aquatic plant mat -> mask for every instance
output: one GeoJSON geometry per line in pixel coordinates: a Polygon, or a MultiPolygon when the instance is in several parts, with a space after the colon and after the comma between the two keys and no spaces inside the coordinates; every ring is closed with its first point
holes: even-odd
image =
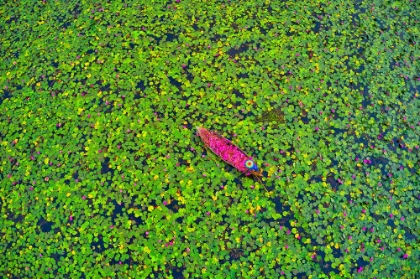
{"type": "Polygon", "coordinates": [[[212,1],[149,1],[26,0],[2,2],[0,30],[0,187],[0,274],[5,278],[415,278],[420,272],[420,189],[420,113],[420,6],[417,0],[387,1],[212,1]],[[195,126],[202,126],[220,133],[249,154],[264,171],[262,182],[245,176],[205,150],[195,131],[195,126]]]}

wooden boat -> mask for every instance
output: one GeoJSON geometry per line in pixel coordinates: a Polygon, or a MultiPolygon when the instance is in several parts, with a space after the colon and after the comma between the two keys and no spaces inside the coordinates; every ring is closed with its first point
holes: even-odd
{"type": "Polygon", "coordinates": [[[231,165],[246,175],[262,176],[262,174],[254,160],[238,147],[232,143],[232,142],[215,132],[202,127],[197,127],[198,134],[204,142],[205,146],[212,150],[217,156],[227,163],[231,165]]]}

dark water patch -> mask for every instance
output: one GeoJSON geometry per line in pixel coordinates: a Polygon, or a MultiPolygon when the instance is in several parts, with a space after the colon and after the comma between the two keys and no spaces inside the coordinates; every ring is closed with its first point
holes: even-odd
{"type": "Polygon", "coordinates": [[[337,259],[343,258],[343,252],[341,251],[342,250],[334,247],[331,247],[332,252],[333,256],[337,259]]]}
{"type": "Polygon", "coordinates": [[[216,35],[212,35],[214,36],[209,39],[213,42],[217,42],[221,40],[224,41],[226,40],[226,36],[225,35],[215,34],[216,35]]]}
{"type": "MultiPolygon", "coordinates": [[[[189,167],[190,166],[190,162],[189,164],[188,161],[184,159],[180,156],[178,159],[178,162],[180,166],[185,166],[189,167]]],[[[207,149],[203,149],[203,154],[207,156],[207,149]]]]}
{"type": "Polygon", "coordinates": [[[270,200],[274,203],[274,205],[275,211],[280,214],[281,214],[285,211],[287,212],[291,212],[290,206],[286,204],[281,201],[280,197],[276,197],[270,200]]]}
{"type": "Polygon", "coordinates": [[[88,78],[83,78],[79,79],[75,79],[74,82],[81,87],[85,85],[86,85],[87,79],[88,78]]]}
{"type": "Polygon", "coordinates": [[[12,96],[11,91],[4,89],[3,88],[3,93],[0,99],[0,105],[2,104],[5,99],[10,99],[12,96]]]}
{"type": "MultiPolygon", "coordinates": [[[[326,180],[326,181],[330,186],[335,193],[339,188],[341,184],[339,181],[332,176],[328,176],[326,180]]],[[[334,166],[337,164],[331,164],[334,166]]]]}
{"type": "Polygon", "coordinates": [[[132,42],[129,43],[129,47],[132,51],[133,50],[136,48],[137,44],[132,42]]]}
{"type": "Polygon", "coordinates": [[[238,90],[237,89],[233,89],[231,92],[231,94],[235,95],[236,98],[240,100],[246,99],[245,98],[245,97],[243,93],[242,93],[238,90]]]}
{"type": "Polygon", "coordinates": [[[65,21],[67,22],[62,23],[60,27],[60,28],[65,30],[73,24],[69,21],[65,21]]]}
{"type": "Polygon", "coordinates": [[[182,83],[173,78],[169,76],[168,77],[168,78],[171,84],[172,85],[179,89],[183,88],[182,87],[182,83]]]}
{"type": "Polygon", "coordinates": [[[226,52],[230,57],[236,57],[234,56],[239,55],[247,51],[248,51],[249,47],[247,44],[244,44],[239,47],[235,47],[230,49],[226,52]]]}
{"type": "Polygon", "coordinates": [[[142,90],[140,91],[145,91],[145,81],[141,80],[139,80],[136,85],[136,88],[142,90]]]}
{"type": "Polygon", "coordinates": [[[313,176],[307,181],[310,183],[322,183],[322,181],[323,181],[321,176],[313,176]]]}
{"type": "Polygon", "coordinates": [[[366,58],[364,57],[365,49],[366,48],[361,47],[357,47],[356,50],[357,54],[359,58],[366,58]]]}
{"type": "Polygon", "coordinates": [[[230,259],[231,264],[232,262],[237,261],[244,255],[244,253],[243,249],[235,248],[233,249],[231,249],[229,253],[230,259]]]}
{"type": "Polygon", "coordinates": [[[374,18],[374,20],[376,23],[378,28],[382,30],[383,31],[388,31],[389,29],[389,25],[386,24],[382,19],[378,18],[374,18]]]}
{"type": "MultiPolygon", "coordinates": [[[[311,30],[316,34],[318,34],[321,29],[321,22],[320,22],[317,20],[315,20],[314,23],[314,25],[311,30]]],[[[315,16],[318,17],[318,15],[315,16]]]]}
{"type": "Polygon", "coordinates": [[[419,232],[414,229],[411,229],[405,226],[401,226],[404,231],[404,238],[409,241],[418,241],[419,237],[419,232]]]}
{"type": "Polygon", "coordinates": [[[113,258],[109,261],[109,264],[115,268],[118,269],[119,266],[124,264],[130,266],[131,259],[129,257],[123,260],[121,260],[121,256],[124,254],[122,254],[116,253],[113,258]]]}
{"type": "Polygon", "coordinates": [[[367,261],[363,259],[364,258],[360,256],[356,261],[358,267],[365,267],[369,265],[371,263],[367,261]]]}
{"type": "Polygon", "coordinates": [[[59,250],[56,252],[51,254],[50,257],[53,258],[56,262],[57,263],[58,263],[66,259],[67,257],[67,252],[64,250],[59,250]]]}
{"type": "Polygon", "coordinates": [[[71,11],[70,11],[73,17],[73,19],[77,19],[82,11],[82,8],[79,2],[76,2],[76,3],[71,11]]]}
{"type": "Polygon", "coordinates": [[[51,61],[50,65],[55,68],[58,68],[59,64],[59,63],[55,61],[51,61]]]}
{"type": "MultiPolygon", "coordinates": [[[[99,102],[101,106],[101,112],[104,114],[108,114],[112,112],[114,108],[111,101],[110,103],[108,100],[108,104],[106,103],[107,101],[102,98],[101,99],[100,97],[99,102]]],[[[112,123],[112,120],[111,121],[112,123]]]]}
{"type": "Polygon", "coordinates": [[[79,171],[76,169],[72,174],[73,181],[74,180],[79,179],[79,171]]]}
{"type": "Polygon", "coordinates": [[[55,223],[47,221],[43,218],[39,218],[41,219],[38,222],[38,226],[40,227],[42,232],[47,233],[51,231],[54,224],[55,223]]]}
{"type": "Polygon", "coordinates": [[[179,217],[174,220],[179,224],[183,224],[185,219],[183,218],[185,217],[179,217]]]}
{"type": "Polygon", "coordinates": [[[308,118],[308,114],[304,109],[301,114],[302,115],[298,117],[301,119],[304,124],[308,124],[310,121],[309,116],[308,118]]]}
{"type": "Polygon", "coordinates": [[[134,221],[133,224],[139,226],[144,225],[144,221],[143,220],[140,216],[136,217],[134,213],[127,213],[127,215],[129,219],[129,220],[134,221]]]}
{"type": "Polygon", "coordinates": [[[166,271],[171,274],[174,278],[175,279],[181,279],[185,278],[183,274],[183,273],[186,269],[186,266],[183,264],[178,265],[178,264],[167,263],[165,266],[166,271]]]}
{"type": "MultiPolygon", "coordinates": [[[[316,256],[315,261],[318,265],[321,270],[324,274],[330,274],[328,275],[335,274],[339,274],[340,272],[338,268],[337,267],[335,268],[332,267],[330,262],[326,262],[325,259],[326,255],[324,251],[318,250],[320,251],[316,251],[316,256]]],[[[340,257],[339,255],[338,259],[340,257]]]]}
{"type": "Polygon", "coordinates": [[[177,200],[173,199],[170,204],[169,204],[165,206],[169,209],[172,214],[175,213],[177,213],[181,208],[185,208],[185,205],[181,204],[179,204],[179,202],[177,200]]]}
{"type": "Polygon", "coordinates": [[[11,17],[10,15],[10,18],[4,22],[8,25],[11,24],[13,22],[15,24],[17,24],[20,18],[19,16],[12,15],[11,17]]]}
{"type": "Polygon", "coordinates": [[[365,69],[365,65],[363,64],[362,63],[359,67],[354,69],[354,72],[362,74],[365,69]]]}
{"type": "Polygon", "coordinates": [[[282,204],[282,207],[280,207],[278,206],[278,202],[275,202],[276,206],[276,211],[277,213],[282,215],[281,219],[275,220],[272,218],[267,218],[263,219],[270,223],[274,223],[285,228],[286,230],[292,228],[290,221],[295,219],[295,214],[291,211],[290,206],[282,204]],[[285,212],[287,212],[287,214],[282,214],[285,212]],[[280,211],[279,208],[283,208],[280,211]]]}
{"type": "Polygon", "coordinates": [[[386,220],[384,219],[386,218],[381,215],[377,214],[373,212],[372,213],[371,211],[370,216],[378,222],[383,221],[381,220],[386,220]]]}
{"type": "Polygon", "coordinates": [[[91,242],[90,246],[91,246],[93,251],[99,253],[101,253],[105,251],[105,248],[103,239],[102,235],[97,235],[99,236],[95,238],[94,241],[91,242]]]}
{"type": "Polygon", "coordinates": [[[408,148],[407,146],[401,138],[394,137],[392,140],[390,140],[387,146],[389,151],[393,152],[394,153],[399,153],[399,149],[400,150],[408,152],[408,148]]]}
{"type": "Polygon", "coordinates": [[[345,134],[347,131],[347,129],[332,127],[330,127],[330,129],[329,133],[332,134],[336,135],[337,136],[345,134]]]}
{"type": "Polygon", "coordinates": [[[372,99],[369,94],[369,86],[364,86],[359,88],[359,94],[363,96],[362,105],[363,109],[365,109],[369,107],[372,103],[372,99]]]}
{"type": "Polygon", "coordinates": [[[109,157],[105,157],[103,161],[101,163],[101,174],[112,174],[112,170],[109,167],[110,159],[109,157]]]}
{"type": "Polygon", "coordinates": [[[125,212],[124,203],[122,202],[119,203],[115,200],[113,200],[112,203],[114,206],[113,211],[112,209],[111,219],[113,224],[115,224],[117,219],[122,217],[123,216],[123,212],[125,212]]]}
{"type": "Polygon", "coordinates": [[[178,39],[178,36],[174,35],[176,34],[167,33],[166,36],[166,41],[171,42],[172,42],[178,39]]]}
{"type": "MultiPolygon", "coordinates": [[[[194,78],[193,74],[190,72],[186,70],[185,71],[186,75],[186,79],[191,82],[193,82],[194,78]]],[[[188,62],[186,65],[186,68],[184,69],[188,68],[189,64],[188,62]]]]}
{"type": "Polygon", "coordinates": [[[55,80],[47,80],[48,85],[49,87],[53,87],[56,82],[55,80]]]}
{"type": "Polygon", "coordinates": [[[365,136],[366,137],[355,137],[354,136],[353,141],[357,144],[363,143],[364,146],[369,146],[368,141],[369,137],[365,136]]]}
{"type": "Polygon", "coordinates": [[[250,77],[249,76],[248,73],[242,73],[238,75],[238,78],[242,79],[246,79],[250,77]]]}
{"type": "Polygon", "coordinates": [[[307,279],[308,277],[307,278],[307,273],[304,267],[302,266],[300,267],[292,270],[292,274],[297,278],[302,279],[307,279]]]}
{"type": "MultiPolygon", "coordinates": [[[[245,258],[249,256],[250,254],[255,252],[258,248],[256,244],[254,243],[248,243],[240,245],[240,247],[230,248],[227,249],[227,253],[224,257],[219,259],[219,260],[222,265],[226,263],[234,264],[245,260],[245,258]]],[[[236,274],[237,270],[231,270],[231,274],[236,274]]],[[[227,243],[225,240],[225,244],[227,243]]]]}
{"type": "Polygon", "coordinates": [[[20,223],[24,220],[25,216],[21,214],[11,213],[10,213],[7,218],[9,220],[13,221],[14,223],[15,224],[20,223]]]}
{"type": "Polygon", "coordinates": [[[382,175],[386,175],[387,172],[386,169],[390,162],[389,159],[382,157],[373,157],[370,159],[371,163],[370,164],[378,169],[380,169],[382,175]]]}

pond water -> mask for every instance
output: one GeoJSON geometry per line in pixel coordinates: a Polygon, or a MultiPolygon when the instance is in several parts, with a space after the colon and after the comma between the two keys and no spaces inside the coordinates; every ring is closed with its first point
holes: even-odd
{"type": "Polygon", "coordinates": [[[0,5],[4,15],[0,70],[0,142],[1,240],[0,272],[7,278],[414,278],[418,275],[420,203],[420,91],[419,5],[413,0],[392,3],[352,1],[177,1],[54,1],[44,0],[29,6],[11,2],[0,5]],[[205,149],[195,130],[196,125],[218,132],[253,157],[263,173],[261,180],[245,176],[205,149]]]}

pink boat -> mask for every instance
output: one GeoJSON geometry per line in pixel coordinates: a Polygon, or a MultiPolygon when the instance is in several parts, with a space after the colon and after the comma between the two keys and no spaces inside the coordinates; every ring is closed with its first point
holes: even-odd
{"type": "Polygon", "coordinates": [[[201,138],[206,146],[210,149],[223,160],[227,163],[231,165],[246,175],[262,176],[262,174],[259,170],[254,160],[238,147],[232,143],[232,142],[215,132],[202,127],[197,127],[198,134],[201,138]]]}

